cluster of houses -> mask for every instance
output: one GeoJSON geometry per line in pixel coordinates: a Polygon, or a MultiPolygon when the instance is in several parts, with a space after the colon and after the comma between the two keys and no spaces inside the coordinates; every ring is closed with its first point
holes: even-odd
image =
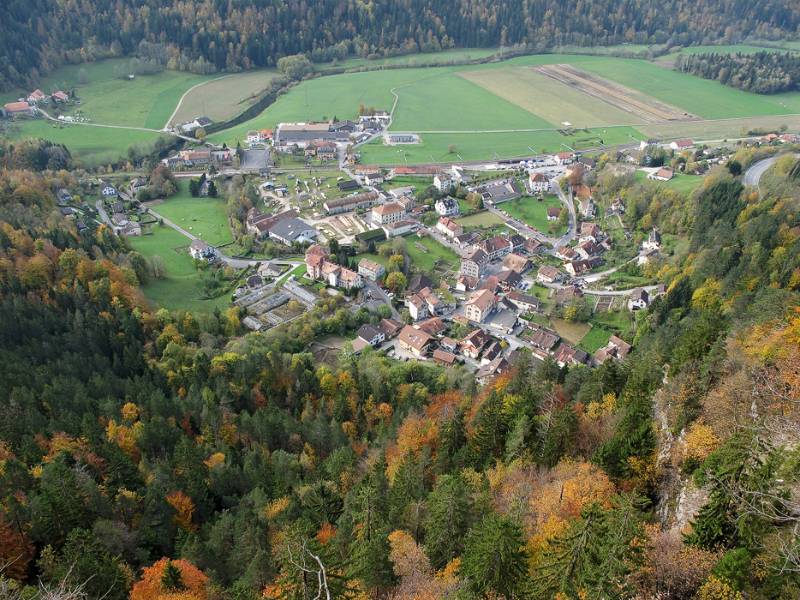
{"type": "Polygon", "coordinates": [[[171,169],[188,168],[206,168],[212,165],[219,167],[229,165],[233,162],[235,151],[227,147],[221,148],[197,147],[181,150],[174,155],[162,160],[162,163],[171,169]]]}
{"type": "Polygon", "coordinates": [[[584,365],[597,366],[609,360],[625,360],[631,349],[631,345],[615,335],[611,335],[605,347],[599,349],[592,355],[562,339],[558,333],[541,325],[529,323],[520,335],[530,346],[534,355],[543,360],[550,356],[559,367],[584,365]]]}
{"type": "Polygon", "coordinates": [[[36,89],[24,98],[19,98],[17,101],[4,104],[2,108],[2,116],[13,119],[23,117],[32,117],[36,115],[37,107],[51,103],[56,104],[62,104],[68,102],[70,98],[66,92],[59,90],[49,95],[44,93],[41,89],[36,89]]]}

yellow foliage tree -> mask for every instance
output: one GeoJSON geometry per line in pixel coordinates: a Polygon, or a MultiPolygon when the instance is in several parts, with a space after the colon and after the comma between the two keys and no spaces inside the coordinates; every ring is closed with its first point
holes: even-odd
{"type": "Polygon", "coordinates": [[[195,509],[194,503],[190,497],[180,490],[176,490],[166,496],[166,502],[175,509],[174,521],[179,527],[185,531],[193,531],[196,527],[192,521],[193,514],[195,509]]]}
{"type": "Polygon", "coordinates": [[[715,576],[711,575],[698,592],[696,596],[697,600],[744,600],[742,593],[736,590],[726,581],[715,576]]]}

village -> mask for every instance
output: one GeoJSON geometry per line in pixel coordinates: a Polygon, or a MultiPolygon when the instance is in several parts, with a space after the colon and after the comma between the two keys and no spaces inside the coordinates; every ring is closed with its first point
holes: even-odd
{"type": "MultiPolygon", "coordinates": [[[[626,206],[620,198],[599,207],[587,182],[597,165],[596,153],[567,149],[522,160],[467,164],[380,167],[360,164],[359,145],[379,138],[389,145],[415,144],[420,137],[387,133],[391,114],[374,110],[356,120],[278,124],[275,129],[253,130],[235,148],[210,143],[190,145],[161,160],[162,166],[189,185],[193,196],[213,201],[233,177],[246,177],[258,194],[241,225],[255,247],[286,248],[272,258],[235,254],[161,214],[160,200],[151,202],[147,178],[133,178],[120,187],[100,180],[96,205],[71,206],[67,199],[60,205],[63,213],[77,218],[82,229],[91,218],[127,238],[148,235],[153,227],[168,226],[187,238],[188,256],[204,268],[220,265],[237,270],[231,289],[232,300],[245,314],[242,323],[253,331],[264,331],[298,318],[324,297],[339,297],[353,311],[365,309],[374,317],[340,348],[353,353],[375,350],[397,359],[431,361],[446,366],[465,365],[482,384],[509,368],[515,353],[527,348],[539,360],[551,359],[560,367],[580,365],[597,366],[609,360],[623,360],[630,352],[635,315],[665,291],[656,279],[624,274],[659,260],[664,252],[662,234],[656,227],[637,237],[622,224],[626,206]]],[[[687,139],[661,143],[651,139],[621,150],[614,167],[660,184],[692,177],[665,165],[650,165],[653,156],[696,152],[708,165],[723,164],[732,151],[724,147],[699,149],[687,139]]],[[[205,116],[175,127],[191,135],[211,123],[205,116]]],[[[764,143],[793,143],[788,135],[764,143]]]]}

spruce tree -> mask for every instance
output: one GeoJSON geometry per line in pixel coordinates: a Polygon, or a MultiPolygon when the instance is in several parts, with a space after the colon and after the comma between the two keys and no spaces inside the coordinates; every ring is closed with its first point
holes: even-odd
{"type": "Polygon", "coordinates": [[[461,572],[473,591],[483,597],[493,593],[508,599],[517,598],[523,595],[526,582],[528,557],[525,548],[525,539],[521,526],[510,518],[491,513],[469,532],[466,541],[461,568],[461,572]]]}

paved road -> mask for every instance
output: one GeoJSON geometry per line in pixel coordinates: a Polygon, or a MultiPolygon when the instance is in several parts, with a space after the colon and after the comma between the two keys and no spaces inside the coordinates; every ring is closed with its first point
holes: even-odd
{"type": "MultiPolygon", "coordinates": [[[[785,156],[785,154],[780,154],[756,162],[747,169],[744,174],[742,180],[744,185],[758,188],[760,194],[760,188],[759,183],[761,178],[766,171],[775,164],[779,158],[785,156]]],[[[800,157],[799,153],[794,155],[800,157]]]]}

